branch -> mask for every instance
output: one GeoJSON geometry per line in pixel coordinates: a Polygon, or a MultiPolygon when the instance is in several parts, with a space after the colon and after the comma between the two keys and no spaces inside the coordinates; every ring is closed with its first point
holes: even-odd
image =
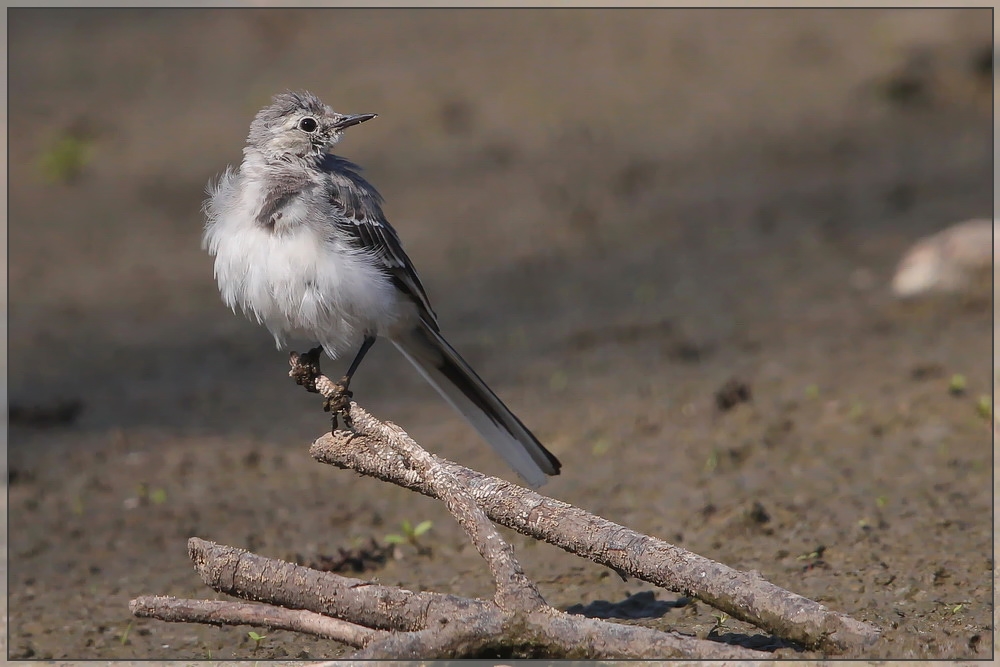
{"type": "MultiPolygon", "coordinates": [[[[316,612],[337,616],[350,623],[398,630],[392,633],[380,633],[354,658],[460,658],[491,653],[586,658],[629,658],[768,659],[772,654],[728,644],[572,615],[544,606],[528,613],[503,611],[495,603],[430,592],[416,592],[373,584],[260,556],[243,550],[191,537],[188,549],[204,582],[219,592],[284,606],[291,602],[316,612]]],[[[216,619],[203,620],[178,614],[163,614],[161,620],[218,623],[216,619]]],[[[133,614],[143,607],[150,598],[140,598],[132,602],[133,614]]]]}
{"type": "Polygon", "coordinates": [[[496,586],[495,602],[503,611],[531,611],[545,605],[544,600],[533,583],[527,578],[516,558],[510,544],[505,541],[464,486],[434,457],[418,445],[400,428],[394,424],[378,422],[367,413],[359,410],[356,415],[351,413],[352,427],[363,432],[378,429],[392,447],[412,462],[417,470],[434,490],[435,497],[443,500],[449,511],[459,523],[488,565],[496,586]]]}
{"type": "Polygon", "coordinates": [[[715,641],[701,639],[672,632],[665,632],[637,625],[628,625],[566,614],[552,608],[543,608],[528,617],[530,631],[535,642],[546,647],[550,655],[556,655],[566,659],[606,660],[626,656],[631,659],[766,660],[774,660],[773,654],[715,641]]]}
{"type": "Polygon", "coordinates": [[[869,643],[878,637],[878,630],[766,582],[757,572],[743,573],[518,486],[467,469],[427,453],[396,425],[379,421],[350,401],[345,382],[334,383],[320,373],[318,348],[304,355],[291,354],[291,376],[308,390],[323,395],[325,409],[343,417],[354,433],[335,432],[314,442],[310,452],[318,460],[380,478],[444,501],[490,568],[496,587],[494,602],[389,587],[319,571],[191,537],[188,552],[204,582],[219,592],[279,606],[148,597],[131,602],[132,613],[175,621],[251,624],[302,630],[362,647],[355,658],[457,658],[497,654],[529,657],[558,656],[566,658],[653,658],[764,659],[769,653],[644,628],[573,616],[547,606],[532,582],[524,574],[512,550],[489,519],[625,573],[700,599],[783,637],[809,645],[841,647],[869,643]]]}
{"type": "MultiPolygon", "coordinates": [[[[497,478],[490,477],[429,454],[465,487],[490,519],[502,525],[608,567],[681,594],[696,597],[738,619],[747,621],[773,634],[806,646],[837,650],[873,644],[881,633],[876,627],[830,610],[818,603],[771,584],[755,572],[743,573],[655,538],[637,532],[567,504],[497,478]]],[[[353,470],[440,499],[438,493],[421,472],[405,465],[401,457],[385,446],[392,436],[385,426],[352,401],[349,414],[356,433],[337,432],[320,437],[313,445],[310,453],[318,461],[353,470]]]]}
{"type": "Polygon", "coordinates": [[[640,626],[625,625],[566,614],[551,608],[541,608],[522,619],[503,619],[494,614],[488,614],[457,627],[453,625],[441,630],[395,634],[354,654],[355,659],[375,659],[391,656],[397,659],[418,658],[433,655],[437,659],[451,659],[474,656],[517,653],[519,646],[532,647],[534,655],[558,656],[562,659],[605,660],[626,657],[630,659],[661,659],[740,660],[772,658],[771,654],[747,649],[737,646],[678,635],[640,626]]]}
{"type": "Polygon", "coordinates": [[[455,616],[481,612],[493,606],[488,602],[429,592],[415,592],[400,588],[384,586],[327,572],[322,572],[287,562],[268,558],[237,548],[218,544],[192,537],[188,542],[189,555],[204,583],[217,591],[245,599],[258,600],[293,609],[306,609],[370,628],[408,632],[447,622],[455,616]]]}
{"type": "Polygon", "coordinates": [[[502,632],[502,625],[494,615],[483,615],[483,617],[452,624],[439,628],[430,628],[422,631],[407,633],[396,633],[357,652],[351,657],[358,660],[383,659],[387,657],[394,659],[425,659],[430,655],[436,660],[465,658],[483,654],[488,645],[496,642],[495,638],[502,632]]]}
{"type": "Polygon", "coordinates": [[[170,622],[193,622],[216,625],[245,625],[295,631],[337,641],[349,645],[361,648],[385,639],[390,633],[371,629],[306,610],[281,608],[270,605],[248,602],[196,600],[182,599],[164,596],[143,596],[130,601],[130,610],[137,617],[153,618],[170,622]]]}

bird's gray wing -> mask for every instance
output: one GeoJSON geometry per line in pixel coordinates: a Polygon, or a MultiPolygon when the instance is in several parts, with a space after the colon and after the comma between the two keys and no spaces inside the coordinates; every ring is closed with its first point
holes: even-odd
{"type": "Polygon", "coordinates": [[[387,220],[381,208],[382,198],[378,191],[359,174],[360,167],[338,156],[327,154],[321,165],[329,179],[329,199],[343,214],[339,227],[350,236],[357,247],[370,251],[383,262],[387,272],[400,290],[414,300],[428,324],[438,331],[437,319],[423,286],[410,259],[405,252],[396,232],[387,220]]]}

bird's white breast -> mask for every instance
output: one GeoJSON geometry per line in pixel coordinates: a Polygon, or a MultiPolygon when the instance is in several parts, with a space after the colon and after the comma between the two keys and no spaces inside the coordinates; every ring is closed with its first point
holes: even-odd
{"type": "Polygon", "coordinates": [[[234,310],[238,307],[269,328],[280,348],[290,338],[300,339],[309,344],[319,341],[331,356],[338,356],[359,344],[365,333],[385,334],[401,315],[399,301],[390,280],[375,260],[337,236],[330,217],[334,212],[321,196],[314,196],[307,191],[304,196],[294,197],[280,211],[281,217],[272,229],[257,222],[257,216],[264,202],[265,193],[259,181],[226,171],[206,206],[208,221],[204,236],[204,245],[215,258],[215,274],[223,300],[234,310]]]}

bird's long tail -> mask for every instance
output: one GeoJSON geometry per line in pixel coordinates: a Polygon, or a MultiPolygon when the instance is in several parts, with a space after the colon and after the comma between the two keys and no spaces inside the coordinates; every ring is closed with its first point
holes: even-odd
{"type": "Polygon", "coordinates": [[[465,361],[435,329],[423,321],[405,334],[394,337],[393,343],[421,374],[479,433],[528,484],[536,488],[546,482],[546,475],[559,475],[561,465],[558,459],[544,447],[518,418],[514,415],[465,361]]]}

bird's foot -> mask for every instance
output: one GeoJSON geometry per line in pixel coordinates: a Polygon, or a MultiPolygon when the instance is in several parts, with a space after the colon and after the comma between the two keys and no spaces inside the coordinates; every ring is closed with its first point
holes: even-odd
{"type": "Polygon", "coordinates": [[[344,376],[340,381],[335,383],[322,373],[320,367],[320,357],[322,353],[322,347],[316,347],[303,354],[291,352],[289,358],[290,367],[289,376],[311,393],[319,393],[324,397],[323,406],[324,411],[332,413],[332,425],[331,432],[336,430],[338,425],[338,416],[342,416],[346,427],[351,428],[350,415],[350,404],[353,393],[349,390],[350,376],[344,376]]]}
{"type": "Polygon", "coordinates": [[[342,416],[346,427],[351,429],[350,412],[350,405],[353,394],[349,389],[350,378],[346,376],[336,383],[331,383],[323,390],[324,399],[323,410],[331,413],[332,425],[332,431],[337,429],[338,422],[338,416],[342,416]]]}
{"type": "Polygon", "coordinates": [[[292,351],[289,357],[290,368],[289,375],[301,386],[311,393],[319,393],[316,384],[318,378],[322,375],[320,367],[320,356],[322,352],[322,347],[316,347],[303,354],[292,351]]]}

